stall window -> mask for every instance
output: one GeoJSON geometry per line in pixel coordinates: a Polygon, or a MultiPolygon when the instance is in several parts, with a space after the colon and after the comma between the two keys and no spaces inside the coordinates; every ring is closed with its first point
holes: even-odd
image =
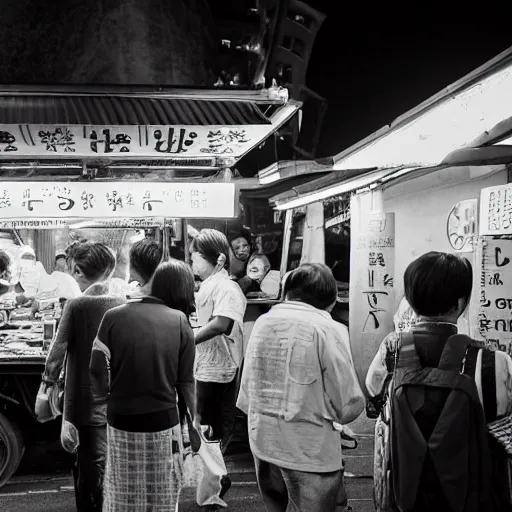
{"type": "Polygon", "coordinates": [[[302,207],[293,210],[292,219],[292,225],[287,266],[287,272],[296,269],[300,264],[302,256],[303,240],[306,215],[306,207],[302,207]]]}
{"type": "Polygon", "coordinates": [[[338,302],[332,313],[334,319],[348,326],[348,308],[349,292],[350,270],[350,198],[346,196],[336,197],[324,202],[324,230],[325,252],[325,262],[331,269],[336,280],[338,289],[338,302]]]}

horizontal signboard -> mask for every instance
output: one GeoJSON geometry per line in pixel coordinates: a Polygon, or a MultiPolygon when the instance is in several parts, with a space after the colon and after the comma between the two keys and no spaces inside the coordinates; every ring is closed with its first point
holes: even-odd
{"type": "Polygon", "coordinates": [[[222,156],[237,157],[244,154],[267,137],[274,128],[269,124],[242,126],[101,126],[69,125],[10,125],[0,124],[0,158],[48,156],[49,157],[63,156],[68,158],[101,156],[106,157],[158,157],[163,159],[177,156],[202,159],[213,156],[222,156]]]}
{"type": "Polygon", "coordinates": [[[121,182],[4,182],[0,183],[0,219],[18,221],[29,219],[60,219],[64,218],[89,219],[115,219],[164,217],[169,218],[231,218],[236,216],[235,184],[229,183],[174,183],[125,181],[121,182]]]}
{"type": "Polygon", "coordinates": [[[156,218],[135,218],[103,219],[92,219],[88,220],[80,219],[75,219],[29,218],[31,219],[9,220],[4,220],[0,219],[0,229],[62,229],[69,228],[73,229],[88,228],[124,228],[141,229],[168,226],[174,226],[172,219],[156,218]]]}
{"type": "Polygon", "coordinates": [[[512,235],[512,184],[506,184],[497,186],[481,189],[480,214],[480,235],[512,235]]]}

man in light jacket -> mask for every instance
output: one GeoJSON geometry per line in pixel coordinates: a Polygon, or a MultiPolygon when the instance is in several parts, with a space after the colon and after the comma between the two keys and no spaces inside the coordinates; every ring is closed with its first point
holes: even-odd
{"type": "Polygon", "coordinates": [[[293,503],[298,509],[310,512],[335,512],[338,496],[344,494],[343,471],[340,434],[333,428],[333,423],[346,424],[356,419],[364,410],[364,398],[356,376],[351,355],[347,327],[332,320],[330,313],[336,302],[337,286],[330,269],[323,264],[304,264],[290,274],[285,283],[285,302],[277,305],[256,321],[248,344],[237,406],[248,415],[250,443],[255,462],[260,491],[269,512],[286,512],[289,503],[293,503]]]}

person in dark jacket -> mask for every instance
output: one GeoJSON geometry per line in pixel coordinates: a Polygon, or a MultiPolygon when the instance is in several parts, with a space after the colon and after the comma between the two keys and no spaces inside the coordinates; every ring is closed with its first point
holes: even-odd
{"type": "MultiPolygon", "coordinates": [[[[408,458],[413,459],[420,472],[412,472],[412,482],[396,484],[393,490],[393,499],[413,501],[413,511],[470,510],[491,510],[491,508],[479,508],[478,500],[468,498],[468,489],[475,492],[472,496],[484,495],[489,481],[483,483],[477,472],[488,476],[490,469],[473,454],[485,454],[486,447],[469,434],[453,428],[445,412],[452,412],[447,405],[450,394],[441,384],[434,393],[419,381],[416,386],[418,400],[412,403],[409,415],[396,408],[396,396],[407,396],[401,388],[398,394],[394,392],[395,366],[400,370],[400,356],[410,350],[405,337],[393,331],[384,339],[367,373],[366,386],[371,397],[378,397],[388,388],[393,401],[392,424],[398,425],[396,432],[402,442],[394,444],[390,452],[391,464],[395,468],[409,468],[404,461],[408,458]],[[428,455],[423,458],[416,455],[417,446],[428,446],[428,455]],[[455,444],[455,454],[444,452],[447,445],[451,450],[454,438],[461,440],[461,445],[455,444]],[[467,465],[457,463],[463,458],[471,462],[467,465]],[[470,482],[466,489],[456,482],[470,482]],[[481,490],[470,483],[481,483],[481,490]],[[410,423],[402,421],[405,416],[410,423]],[[451,465],[458,467],[456,473],[451,465]],[[445,439],[450,440],[443,446],[445,439]]],[[[452,254],[432,251],[421,256],[409,264],[404,274],[405,297],[414,315],[413,324],[404,330],[411,333],[409,345],[413,344],[420,371],[440,368],[445,348],[451,337],[458,334],[458,320],[468,307],[472,293],[473,279],[472,265],[466,258],[452,254]]],[[[489,423],[512,414],[512,359],[506,352],[489,350],[482,342],[468,338],[458,371],[474,379],[486,422],[489,423]]],[[[423,382],[437,383],[441,381],[425,372],[423,382]]],[[[385,449],[375,449],[376,466],[385,449]]],[[[469,415],[469,409],[459,411],[464,421],[469,415]]],[[[413,367],[406,367],[410,374],[417,370],[413,367]]],[[[499,479],[506,472],[497,472],[499,479]]],[[[374,485],[383,485],[376,478],[374,485]]],[[[471,424],[476,429],[477,421],[471,424]]]]}
{"type": "Polygon", "coordinates": [[[112,512],[143,512],[150,510],[161,512],[175,510],[179,499],[181,458],[180,441],[181,432],[177,402],[177,390],[181,393],[190,412],[194,417],[194,378],[193,373],[195,353],[194,336],[187,317],[194,311],[194,277],[188,265],[180,260],[172,260],[160,265],[154,273],[150,296],[136,298],[106,313],[94,344],[90,366],[91,374],[95,388],[109,390],[108,409],[108,451],[104,490],[105,510],[112,512]]]}
{"type": "Polygon", "coordinates": [[[106,455],[106,396],[93,395],[89,374],[89,364],[93,343],[102,319],[106,311],[123,303],[123,298],[109,296],[110,280],[116,264],[114,253],[104,244],[87,242],[73,247],[70,270],[84,295],[67,301],[55,340],[50,347],[42,380],[50,385],[57,381],[67,359],[65,371],[65,385],[62,440],[65,450],[72,451],[76,448],[77,457],[73,472],[75,488],[76,502],[78,512],[102,511],[102,485],[106,455]]]}

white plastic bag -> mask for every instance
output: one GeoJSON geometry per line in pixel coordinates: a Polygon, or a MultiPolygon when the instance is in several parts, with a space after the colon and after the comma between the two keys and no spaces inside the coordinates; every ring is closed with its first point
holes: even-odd
{"type": "Polygon", "coordinates": [[[71,454],[75,454],[79,445],[79,436],[77,428],[70,422],[63,418],[62,422],[61,433],[61,444],[64,450],[71,454]]]}
{"type": "Polygon", "coordinates": [[[220,447],[220,442],[210,443],[202,443],[199,452],[198,452],[203,464],[202,478],[197,488],[196,498],[197,504],[201,507],[213,505],[217,505],[224,508],[228,506],[220,496],[222,489],[221,481],[223,476],[227,475],[227,470],[225,465],[220,447]]]}
{"type": "Polygon", "coordinates": [[[47,389],[47,385],[45,383],[41,383],[36,397],[35,408],[35,414],[38,422],[43,423],[50,421],[56,418],[56,415],[54,415],[52,408],[50,404],[48,392],[49,392],[51,388],[47,389]]]}
{"type": "Polygon", "coordinates": [[[202,461],[202,477],[197,488],[196,497],[197,504],[201,507],[216,505],[226,509],[227,504],[220,496],[222,489],[222,478],[227,475],[227,471],[220,446],[220,442],[211,442],[205,439],[204,432],[205,426],[203,426],[199,432],[201,440],[201,444],[198,453],[202,461]]]}

